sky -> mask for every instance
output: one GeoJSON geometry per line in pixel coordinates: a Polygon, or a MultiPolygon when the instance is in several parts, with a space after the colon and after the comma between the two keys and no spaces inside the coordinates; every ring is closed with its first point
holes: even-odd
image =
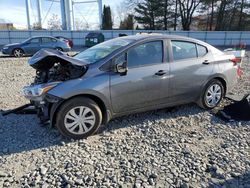
{"type": "MultiPolygon", "coordinates": [[[[25,0],[0,0],[0,20],[4,19],[5,21],[13,23],[15,27],[24,29],[27,28],[27,22],[26,11],[25,0]]],[[[89,27],[89,29],[95,29],[98,25],[98,7],[97,3],[93,3],[89,4],[80,4],[74,5],[74,14],[75,22],[79,25],[89,27]]],[[[60,4],[54,0],[54,3],[50,0],[41,0],[42,12],[42,19],[43,27],[46,28],[48,20],[55,14],[59,16],[61,15],[60,8],[60,4]],[[49,9],[50,7],[50,11],[48,11],[49,9]]],[[[113,12],[114,19],[117,21],[117,7],[121,4],[123,0],[103,0],[103,5],[110,5],[113,12]]],[[[31,21],[31,25],[38,21],[37,16],[37,3],[36,5],[37,0],[30,0],[31,4],[31,9],[30,13],[31,21]]],[[[116,26],[120,22],[114,22],[116,26]]],[[[88,1],[86,0],[74,0],[77,1],[88,1]]]]}

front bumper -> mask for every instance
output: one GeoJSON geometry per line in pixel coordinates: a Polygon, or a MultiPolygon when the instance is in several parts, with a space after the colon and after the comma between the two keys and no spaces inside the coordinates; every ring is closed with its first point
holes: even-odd
{"type": "Polygon", "coordinates": [[[49,94],[46,94],[43,100],[41,101],[31,101],[34,105],[37,110],[37,115],[40,120],[41,121],[39,122],[43,124],[49,122],[47,121],[51,121],[51,126],[52,124],[52,120],[55,112],[51,113],[52,106],[57,104],[58,103],[59,103],[64,100],[60,98],[49,94]]]}
{"type": "Polygon", "coordinates": [[[9,51],[9,49],[3,49],[1,50],[2,54],[9,55],[11,55],[9,51]]]}

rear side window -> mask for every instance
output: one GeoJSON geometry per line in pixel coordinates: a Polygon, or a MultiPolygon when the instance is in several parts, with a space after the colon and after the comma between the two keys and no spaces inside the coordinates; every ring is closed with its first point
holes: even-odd
{"type": "Polygon", "coordinates": [[[43,38],[42,39],[42,43],[48,43],[52,42],[52,39],[50,38],[45,38],[47,37],[43,38]]]}
{"type": "Polygon", "coordinates": [[[207,54],[208,50],[207,52],[207,48],[201,45],[197,44],[197,46],[198,56],[201,57],[207,54]]]}
{"type": "Polygon", "coordinates": [[[196,44],[191,42],[181,41],[173,41],[171,42],[172,44],[172,48],[174,60],[179,60],[192,58],[196,58],[197,56],[196,44]]]}
{"type": "Polygon", "coordinates": [[[128,63],[128,67],[133,67],[144,66],[152,64],[157,64],[162,63],[163,59],[163,45],[162,41],[155,41],[151,42],[148,42],[132,48],[128,50],[128,54],[127,59],[128,63]]]}

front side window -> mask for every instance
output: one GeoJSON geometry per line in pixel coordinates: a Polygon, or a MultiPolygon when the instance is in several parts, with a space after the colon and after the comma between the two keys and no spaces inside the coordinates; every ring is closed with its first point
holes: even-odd
{"type": "Polygon", "coordinates": [[[163,45],[162,41],[156,41],[152,42],[148,42],[132,48],[133,49],[128,50],[127,56],[128,66],[129,67],[133,67],[144,66],[152,64],[157,64],[162,63],[163,57],[163,45]]]}
{"type": "Polygon", "coordinates": [[[39,43],[39,38],[33,38],[35,39],[31,39],[30,42],[31,43],[39,43]]]}
{"type": "Polygon", "coordinates": [[[172,41],[172,46],[173,56],[174,60],[179,60],[192,58],[196,58],[197,56],[196,44],[191,42],[181,41],[172,41]]]}

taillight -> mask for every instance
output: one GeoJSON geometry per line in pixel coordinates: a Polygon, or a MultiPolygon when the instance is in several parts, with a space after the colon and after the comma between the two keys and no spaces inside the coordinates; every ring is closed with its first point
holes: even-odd
{"type": "Polygon", "coordinates": [[[232,59],[229,60],[235,64],[233,65],[237,65],[237,63],[241,63],[241,58],[236,58],[236,57],[232,59]]]}
{"type": "Polygon", "coordinates": [[[70,42],[67,40],[66,42],[69,47],[70,47],[70,42]]]}
{"type": "Polygon", "coordinates": [[[241,69],[242,68],[238,66],[237,73],[238,77],[241,78],[243,74],[243,70],[241,69]]]}

